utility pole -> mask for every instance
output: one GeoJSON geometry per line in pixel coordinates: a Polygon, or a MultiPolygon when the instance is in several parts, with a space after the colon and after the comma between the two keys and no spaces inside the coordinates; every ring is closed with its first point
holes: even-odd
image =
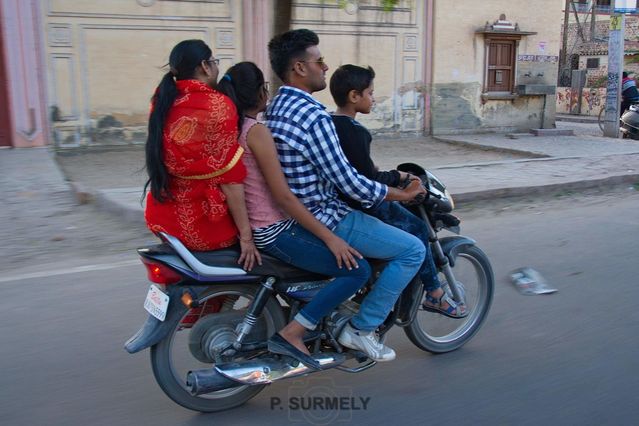
{"type": "Polygon", "coordinates": [[[623,70],[624,46],[625,16],[623,13],[615,13],[615,6],[616,0],[611,0],[611,7],[608,52],[608,75],[605,108],[604,136],[615,138],[619,138],[619,130],[621,90],[621,78],[623,70]]]}
{"type": "Polygon", "coordinates": [[[560,84],[564,84],[565,78],[564,76],[566,71],[567,54],[568,34],[568,28],[571,0],[566,0],[564,8],[564,18],[562,40],[561,56],[559,74],[560,84]]]}
{"type": "Polygon", "coordinates": [[[590,37],[589,39],[591,42],[594,41],[595,36],[596,32],[596,5],[597,1],[593,0],[592,3],[591,8],[591,12],[590,33],[590,37]]]}

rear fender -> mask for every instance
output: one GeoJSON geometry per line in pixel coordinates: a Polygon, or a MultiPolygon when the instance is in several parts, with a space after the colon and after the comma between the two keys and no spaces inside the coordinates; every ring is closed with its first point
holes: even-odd
{"type": "Polygon", "coordinates": [[[472,246],[476,245],[476,241],[470,238],[463,236],[450,236],[439,239],[439,241],[443,251],[450,263],[451,267],[454,267],[456,259],[460,249],[464,247],[472,246]]]}
{"type": "MultiPolygon", "coordinates": [[[[170,333],[177,325],[188,309],[181,301],[182,294],[187,287],[177,286],[169,286],[167,292],[170,299],[165,321],[161,321],[150,315],[147,318],[145,322],[135,335],[132,336],[124,345],[125,350],[132,354],[152,346],[156,344],[170,333]]],[[[187,288],[192,292],[199,297],[206,287],[187,288]]]]}

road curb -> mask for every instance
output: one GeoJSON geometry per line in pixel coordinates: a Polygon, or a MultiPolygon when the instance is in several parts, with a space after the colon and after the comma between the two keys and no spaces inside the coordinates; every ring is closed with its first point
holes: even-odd
{"type": "MultiPolygon", "coordinates": [[[[561,191],[578,191],[599,188],[607,188],[623,185],[631,185],[639,183],[639,174],[635,173],[574,181],[516,187],[507,187],[455,193],[453,187],[449,187],[455,200],[459,204],[503,198],[512,198],[546,194],[561,191]]],[[[134,226],[146,226],[142,205],[140,203],[140,188],[118,188],[106,190],[97,190],[86,187],[81,183],[68,180],[56,161],[52,161],[58,172],[79,204],[94,204],[97,209],[109,213],[134,226]]],[[[434,168],[433,172],[439,169],[451,169],[471,167],[483,167],[511,163],[544,161],[555,161],[565,159],[577,159],[586,157],[553,157],[532,152],[498,147],[493,147],[475,143],[437,137],[433,137],[434,140],[487,151],[506,152],[532,157],[500,162],[494,162],[445,166],[434,168]]],[[[610,154],[614,155],[628,155],[626,154],[610,154]]]]}
{"type": "Polygon", "coordinates": [[[545,154],[541,154],[529,151],[510,148],[497,147],[489,146],[482,144],[445,138],[440,136],[433,136],[433,139],[442,142],[460,146],[463,147],[475,149],[500,153],[504,153],[518,155],[524,155],[528,157],[535,158],[554,158],[550,156],[545,154]]]}
{"type": "Polygon", "coordinates": [[[639,174],[627,174],[602,178],[568,182],[520,187],[500,188],[467,192],[463,193],[451,193],[456,204],[468,203],[473,202],[504,198],[544,195],[554,192],[561,191],[579,191],[591,189],[599,189],[639,183],[639,174]]]}
{"type": "Polygon", "coordinates": [[[111,191],[98,190],[94,192],[93,198],[95,206],[101,210],[114,214],[123,220],[133,225],[142,226],[146,226],[143,209],[141,205],[138,207],[134,207],[129,203],[125,203],[113,196],[113,192],[111,191]]]}
{"type": "Polygon", "coordinates": [[[88,204],[94,202],[95,198],[93,192],[82,184],[74,181],[68,181],[73,193],[76,200],[80,205],[88,204]]]}
{"type": "MultiPolygon", "coordinates": [[[[627,174],[586,180],[520,187],[511,187],[490,189],[458,193],[453,192],[452,196],[459,208],[463,204],[481,201],[532,196],[547,195],[561,191],[581,191],[591,189],[611,188],[626,185],[631,185],[639,183],[639,174],[627,174]]],[[[89,199],[100,210],[116,215],[122,220],[132,225],[139,226],[146,226],[142,205],[133,207],[131,203],[122,202],[113,196],[113,191],[94,191],[88,198],[84,192],[79,196],[89,199]]]]}

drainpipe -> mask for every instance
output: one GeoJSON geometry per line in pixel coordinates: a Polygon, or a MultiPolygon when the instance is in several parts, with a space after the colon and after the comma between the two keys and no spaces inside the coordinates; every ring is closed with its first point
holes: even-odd
{"type": "Polygon", "coordinates": [[[433,56],[434,22],[434,0],[426,0],[424,4],[424,57],[423,70],[424,91],[423,95],[424,101],[424,134],[432,134],[432,125],[431,102],[433,75],[433,56]]]}
{"type": "Polygon", "coordinates": [[[541,114],[541,123],[540,128],[543,129],[544,127],[545,115],[545,111],[547,103],[547,99],[549,95],[544,95],[543,98],[543,104],[541,114]]]}

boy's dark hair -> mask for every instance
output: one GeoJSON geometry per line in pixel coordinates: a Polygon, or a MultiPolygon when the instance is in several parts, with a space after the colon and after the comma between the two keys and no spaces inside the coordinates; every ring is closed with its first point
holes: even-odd
{"type": "Polygon", "coordinates": [[[268,46],[270,63],[273,70],[280,79],[285,82],[289,70],[292,69],[292,61],[303,59],[306,53],[308,47],[319,45],[319,37],[313,31],[306,29],[297,29],[285,32],[276,36],[269,42],[268,46]]]}
{"type": "Polygon", "coordinates": [[[262,71],[253,62],[240,62],[228,69],[217,85],[217,90],[229,97],[236,106],[239,118],[238,125],[241,132],[244,116],[248,109],[256,107],[259,101],[259,97],[262,92],[265,81],[262,71]]]}
{"type": "Polygon", "coordinates": [[[350,64],[346,64],[341,66],[335,70],[330,80],[330,92],[337,106],[341,107],[346,105],[348,101],[348,95],[351,90],[361,93],[370,86],[372,81],[375,77],[375,73],[372,67],[368,66],[366,68],[350,64]]]}
{"type": "Polygon", "coordinates": [[[623,71],[622,76],[623,78],[627,78],[629,75],[629,73],[625,71],[623,71]]]}

